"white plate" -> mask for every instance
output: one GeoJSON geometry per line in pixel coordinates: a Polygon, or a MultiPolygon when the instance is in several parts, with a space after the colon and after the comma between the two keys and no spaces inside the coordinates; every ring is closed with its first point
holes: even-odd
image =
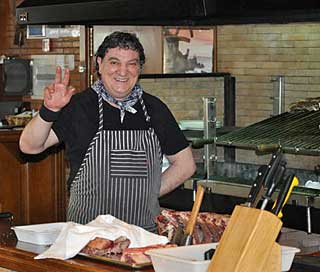
{"type": "MultiPolygon", "coordinates": [[[[183,271],[194,272],[206,272],[210,264],[210,260],[204,260],[204,253],[208,250],[216,247],[218,243],[212,243],[206,244],[187,246],[183,246],[174,248],[167,248],[155,249],[145,252],[151,256],[153,266],[156,272],[179,272],[183,271]]],[[[300,251],[298,248],[282,246],[281,248],[282,252],[282,258],[281,271],[289,271],[293,261],[295,254],[300,251]]]]}
{"type": "Polygon", "coordinates": [[[54,223],[38,224],[32,225],[16,226],[11,228],[14,230],[18,240],[24,242],[41,245],[48,245],[53,244],[63,227],[66,223],[62,222],[57,222],[59,223],[54,223]]]}

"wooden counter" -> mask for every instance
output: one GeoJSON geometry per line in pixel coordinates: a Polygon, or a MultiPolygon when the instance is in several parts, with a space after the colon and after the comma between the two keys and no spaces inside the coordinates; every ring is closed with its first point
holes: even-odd
{"type": "Polygon", "coordinates": [[[22,154],[19,149],[19,138],[22,130],[8,130],[0,129],[0,212],[11,212],[14,216],[14,225],[42,223],[50,222],[65,221],[66,199],[66,191],[64,151],[62,147],[53,147],[38,155],[30,155],[22,154]]]}
{"type": "MultiPolygon", "coordinates": [[[[77,257],[67,260],[45,259],[39,260],[35,260],[34,257],[45,250],[44,246],[39,246],[27,243],[19,242],[12,240],[6,244],[0,243],[0,267],[1,267],[19,272],[63,272],[61,271],[83,272],[154,272],[153,268],[134,269],[122,268],[124,267],[107,264],[101,261],[88,259],[84,257],[77,257]]],[[[311,272],[320,271],[318,266],[309,263],[293,263],[290,272],[304,272],[306,271],[311,272]]]]}
{"type": "Polygon", "coordinates": [[[39,246],[27,243],[19,242],[14,240],[6,241],[6,244],[0,242],[0,267],[1,267],[19,272],[41,272],[45,271],[52,272],[65,272],[70,271],[85,272],[127,272],[131,271],[150,272],[154,272],[152,267],[141,269],[130,269],[108,264],[101,261],[88,259],[84,257],[77,257],[67,260],[45,259],[39,260],[35,260],[34,257],[45,250],[45,246],[39,246]]]}
{"type": "MultiPolygon", "coordinates": [[[[0,267],[19,272],[69,272],[113,272],[154,272],[153,268],[151,267],[140,269],[130,269],[119,266],[108,264],[101,261],[89,259],[79,256],[73,258],[68,260],[44,259],[40,260],[35,260],[34,257],[44,251],[47,247],[16,241],[16,239],[11,237],[6,239],[0,239],[0,267]]],[[[319,267],[317,264],[317,260],[306,262],[302,262],[303,257],[299,258],[298,262],[293,264],[290,272],[304,272],[306,271],[311,272],[320,271],[319,267]]]]}

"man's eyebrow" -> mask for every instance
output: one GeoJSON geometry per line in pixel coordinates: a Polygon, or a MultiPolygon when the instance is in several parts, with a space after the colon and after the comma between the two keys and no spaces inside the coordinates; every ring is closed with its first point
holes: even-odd
{"type": "MultiPolygon", "coordinates": [[[[111,56],[106,59],[108,60],[110,60],[108,61],[113,60],[120,61],[120,59],[116,57],[111,56]]],[[[128,61],[129,62],[139,62],[139,58],[135,58],[128,61]]]]}
{"type": "Polygon", "coordinates": [[[119,61],[120,60],[116,57],[111,56],[111,57],[106,58],[109,60],[115,60],[119,61]]]}
{"type": "Polygon", "coordinates": [[[129,59],[128,63],[134,63],[132,62],[139,63],[139,59],[137,58],[134,59],[130,60],[129,59]]]}

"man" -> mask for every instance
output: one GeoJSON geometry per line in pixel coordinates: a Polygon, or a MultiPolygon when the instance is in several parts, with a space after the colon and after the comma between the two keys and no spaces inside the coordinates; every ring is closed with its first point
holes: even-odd
{"type": "Polygon", "coordinates": [[[70,176],[68,181],[70,196],[67,216],[68,220],[85,224],[100,214],[110,214],[129,223],[137,225],[151,231],[157,230],[154,219],[159,212],[159,197],[173,190],[191,176],[195,170],[195,165],[190,147],[169,110],[159,99],[144,92],[137,82],[145,60],[144,49],[135,35],[122,32],[115,32],[105,38],[96,53],[96,68],[99,79],[88,89],[74,95],[75,89],[69,85],[69,71],[66,69],[62,80],[61,68],[57,66],[55,82],[44,89],[44,101],[39,113],[28,124],[23,131],[20,140],[20,147],[23,152],[33,154],[43,152],[46,148],[64,141],[66,148],[66,155],[70,163],[70,176]],[[161,173],[163,153],[171,164],[165,172],[161,173]]]}

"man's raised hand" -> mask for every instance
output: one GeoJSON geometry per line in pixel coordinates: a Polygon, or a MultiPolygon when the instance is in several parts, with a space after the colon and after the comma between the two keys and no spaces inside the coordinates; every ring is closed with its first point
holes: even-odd
{"type": "Polygon", "coordinates": [[[75,88],[69,85],[70,77],[70,73],[69,69],[66,68],[64,72],[64,76],[62,79],[62,70],[60,66],[57,66],[56,69],[55,81],[44,89],[44,104],[47,109],[54,111],[59,111],[65,106],[68,104],[72,96],[75,92],[75,88]]]}

